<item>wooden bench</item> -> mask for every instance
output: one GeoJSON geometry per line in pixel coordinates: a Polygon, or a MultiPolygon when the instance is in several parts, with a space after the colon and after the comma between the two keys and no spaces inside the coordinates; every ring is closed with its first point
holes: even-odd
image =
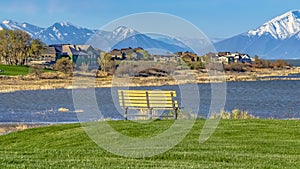
{"type": "MultiPolygon", "coordinates": [[[[124,116],[125,120],[127,120],[129,115],[130,116],[135,116],[137,115],[133,115],[127,114],[127,110],[130,109],[147,109],[149,113],[149,114],[145,116],[148,116],[151,120],[153,116],[153,110],[158,109],[169,109],[174,111],[174,116],[163,116],[166,117],[174,117],[174,119],[177,119],[179,106],[178,107],[178,103],[176,99],[176,91],[169,91],[147,90],[118,90],[119,101],[120,105],[124,110],[124,116]]],[[[146,115],[141,115],[144,116],[146,115]]]]}

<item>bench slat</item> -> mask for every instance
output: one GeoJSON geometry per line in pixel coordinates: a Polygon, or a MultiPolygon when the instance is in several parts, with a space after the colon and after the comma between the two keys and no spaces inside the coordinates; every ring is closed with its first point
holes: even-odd
{"type": "Polygon", "coordinates": [[[130,92],[123,90],[119,90],[118,93],[120,96],[123,91],[123,96],[126,97],[137,97],[135,96],[140,97],[138,96],[143,97],[143,96],[146,97],[146,92],[148,92],[148,96],[159,97],[172,97],[170,96],[176,97],[176,91],[148,91],[134,92],[130,92]]]}
{"type": "MultiPolygon", "coordinates": [[[[146,103],[125,103],[127,104],[122,105],[124,104],[121,104],[122,107],[148,107],[148,104],[146,103]]],[[[151,103],[149,104],[150,108],[155,107],[168,107],[172,108],[174,106],[171,104],[166,104],[162,103],[162,104],[157,103],[153,104],[151,103]]]]}
{"type": "MultiPolygon", "coordinates": [[[[137,97],[127,97],[123,99],[125,101],[146,101],[146,99],[145,98],[137,97]]],[[[149,98],[150,102],[155,101],[172,101],[172,99],[170,98],[165,98],[167,99],[161,98],[150,98],[150,100],[149,98]]],[[[120,102],[123,100],[120,98],[119,99],[120,102]]]]}
{"type": "Polygon", "coordinates": [[[165,93],[165,94],[173,92],[174,93],[176,93],[176,91],[170,90],[166,91],[168,90],[118,90],[118,92],[131,93],[147,93],[145,92],[152,93],[161,93],[159,94],[165,93]]]}
{"type": "MultiPolygon", "coordinates": [[[[120,106],[123,107],[135,107],[148,108],[148,104],[146,103],[137,103],[139,102],[132,103],[128,102],[123,104],[124,103],[120,102],[120,106]]],[[[169,108],[173,108],[173,104],[171,103],[150,103],[150,108],[160,108],[164,107],[169,108]]],[[[174,103],[175,104],[174,107],[177,108],[178,108],[178,104],[176,100],[174,103]]]]}
{"type": "Polygon", "coordinates": [[[125,120],[127,120],[127,109],[148,109],[149,111],[149,116],[151,119],[153,115],[152,112],[153,109],[169,109],[174,110],[174,118],[177,119],[177,111],[179,108],[177,100],[175,100],[176,96],[176,91],[171,91],[147,90],[119,90],[118,93],[120,106],[123,107],[125,120]]]}
{"type": "MultiPolygon", "coordinates": [[[[124,93],[123,96],[126,97],[146,97],[146,93],[124,93]]],[[[168,97],[172,97],[171,93],[165,94],[160,94],[156,93],[152,94],[154,93],[149,93],[148,96],[151,97],[160,97],[164,98],[163,97],[167,98],[168,97]]],[[[173,97],[176,97],[176,94],[173,94],[173,97]]],[[[120,93],[119,95],[121,95],[120,93]]]]}
{"type": "MultiPolygon", "coordinates": [[[[149,103],[157,103],[172,104],[173,103],[172,100],[150,100],[149,103]]],[[[147,103],[147,100],[141,100],[143,99],[137,100],[131,100],[133,99],[128,100],[130,99],[126,100],[124,98],[124,102],[127,103],[147,103]]],[[[123,100],[121,99],[119,99],[119,102],[123,102],[123,100]]]]}

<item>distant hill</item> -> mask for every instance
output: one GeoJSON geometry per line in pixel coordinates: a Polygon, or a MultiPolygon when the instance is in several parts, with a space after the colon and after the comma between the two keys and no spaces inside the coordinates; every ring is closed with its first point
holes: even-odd
{"type": "MultiPolygon", "coordinates": [[[[105,31],[93,30],[77,26],[74,25],[68,22],[57,22],[47,28],[43,28],[27,23],[21,23],[9,20],[5,20],[0,25],[0,29],[17,29],[25,31],[34,38],[38,38],[47,44],[60,44],[64,43],[77,44],[90,44],[103,50],[108,51],[114,48],[138,47],[138,46],[154,51],[165,52],[188,51],[192,51],[189,46],[193,46],[193,49],[206,52],[206,41],[201,42],[196,39],[184,39],[184,37],[169,37],[164,35],[154,34],[143,34],[133,29],[122,26],[120,26],[111,31],[105,31]],[[190,45],[182,43],[183,40],[190,45]]],[[[217,50],[218,51],[223,51],[247,53],[252,56],[257,55],[265,59],[287,59],[300,58],[300,10],[293,10],[272,19],[256,29],[250,30],[246,32],[227,39],[212,39],[217,50]]]]}
{"type": "Polygon", "coordinates": [[[161,54],[165,54],[167,52],[190,51],[192,51],[191,49],[181,43],[179,45],[179,40],[163,35],[153,37],[146,34],[143,34],[133,29],[123,26],[119,26],[111,32],[105,31],[99,31],[90,39],[88,43],[103,50],[108,51],[113,49],[117,49],[130,47],[134,48],[139,47],[143,48],[151,53],[161,54]],[[165,40],[168,39],[168,41],[165,40]]]}
{"type": "Polygon", "coordinates": [[[283,59],[300,58],[300,10],[294,10],[288,12],[273,19],[265,23],[258,28],[244,33],[215,43],[215,46],[218,51],[225,51],[236,52],[236,51],[250,54],[251,55],[257,55],[265,59],[276,59],[281,58],[283,59]]]}
{"type": "Polygon", "coordinates": [[[95,30],[91,30],[73,25],[71,23],[65,22],[56,23],[51,26],[47,28],[43,28],[27,23],[21,23],[9,20],[6,20],[1,23],[0,24],[0,29],[11,29],[15,30],[16,29],[24,31],[31,35],[34,38],[38,38],[40,39],[47,44],[67,43],[78,44],[83,44],[96,32],[95,30]]]}
{"type": "Polygon", "coordinates": [[[68,22],[58,22],[47,28],[43,28],[27,23],[21,23],[10,20],[4,20],[0,25],[0,29],[16,29],[24,31],[31,35],[34,38],[39,38],[48,45],[53,44],[64,44],[68,43],[73,44],[84,44],[89,43],[94,46],[107,51],[111,50],[115,48],[139,47],[155,49],[155,51],[171,52],[184,51],[191,51],[191,49],[181,44],[179,40],[162,35],[156,39],[140,33],[133,29],[122,26],[117,27],[112,32],[106,31],[92,30],[74,25],[68,22]]]}

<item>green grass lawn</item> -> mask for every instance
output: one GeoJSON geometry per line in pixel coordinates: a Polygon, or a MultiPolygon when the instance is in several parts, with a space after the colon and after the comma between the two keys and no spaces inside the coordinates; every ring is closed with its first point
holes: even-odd
{"type": "MultiPolygon", "coordinates": [[[[254,120],[222,120],[211,138],[203,144],[199,144],[198,140],[200,131],[204,123],[204,120],[197,120],[193,128],[181,143],[164,153],[153,157],[139,159],[120,157],[105,151],[97,146],[85,133],[79,124],[58,125],[32,129],[0,136],[0,168],[173,168],[261,168],[286,168],[291,169],[300,167],[300,120],[270,120],[256,119],[254,120]]],[[[149,123],[138,123],[119,121],[113,121],[109,122],[113,128],[126,135],[138,137],[143,137],[152,136],[162,131],[170,126],[174,122],[171,120],[162,120],[149,123]]]]}
{"type": "MultiPolygon", "coordinates": [[[[0,75],[13,76],[24,75],[28,75],[30,72],[30,68],[29,66],[11,65],[4,65],[0,64],[0,75]]],[[[43,72],[53,72],[53,70],[45,70],[47,69],[43,70],[43,72]]]]}
{"type": "Polygon", "coordinates": [[[3,70],[0,73],[0,75],[14,76],[21,75],[27,75],[29,72],[29,67],[27,66],[23,66],[7,65],[1,65],[0,63],[0,70],[3,70]]]}

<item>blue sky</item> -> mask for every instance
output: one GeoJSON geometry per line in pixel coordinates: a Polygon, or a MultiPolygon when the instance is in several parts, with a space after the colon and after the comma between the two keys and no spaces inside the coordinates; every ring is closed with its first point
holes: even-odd
{"type": "Polygon", "coordinates": [[[26,22],[43,27],[47,27],[56,22],[67,21],[79,26],[96,29],[101,27],[111,21],[123,16],[136,13],[147,12],[159,12],[172,14],[187,20],[195,25],[205,33],[209,37],[213,38],[218,37],[223,38],[235,35],[257,27],[269,20],[290,10],[296,9],[300,9],[300,0],[0,0],[0,21],[8,19],[20,22],[26,22]]]}

